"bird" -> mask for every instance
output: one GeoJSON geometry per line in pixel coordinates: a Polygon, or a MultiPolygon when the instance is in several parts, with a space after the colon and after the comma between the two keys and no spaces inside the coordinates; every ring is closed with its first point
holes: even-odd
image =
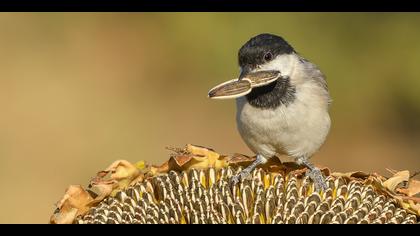
{"type": "MultiPolygon", "coordinates": [[[[245,143],[256,155],[256,160],[232,178],[232,184],[237,184],[242,179],[247,178],[256,167],[267,162],[269,158],[274,158],[277,154],[291,156],[297,164],[307,167],[306,175],[312,179],[316,190],[324,190],[328,187],[320,169],[310,162],[310,158],[317,152],[324,143],[328,135],[331,125],[329,109],[332,102],[325,76],[316,65],[303,57],[281,36],[267,33],[262,33],[251,38],[239,49],[238,56],[240,71],[239,77],[230,84],[229,89],[220,89],[218,96],[227,95],[226,97],[236,99],[236,122],[239,133],[245,143]],[[266,79],[268,72],[277,72],[278,76],[266,79]],[[237,93],[238,97],[234,95],[227,93],[237,93]]],[[[209,93],[209,97],[217,97],[212,89],[209,93]]]]}

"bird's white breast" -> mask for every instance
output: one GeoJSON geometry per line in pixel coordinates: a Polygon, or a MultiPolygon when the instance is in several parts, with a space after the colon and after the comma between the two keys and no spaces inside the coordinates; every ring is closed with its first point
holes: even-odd
{"type": "Polygon", "coordinates": [[[268,158],[276,154],[286,154],[295,157],[309,157],[318,150],[325,140],[330,128],[330,118],[328,112],[328,99],[317,84],[310,81],[297,87],[295,100],[287,106],[282,105],[274,109],[263,109],[254,107],[248,103],[246,97],[241,97],[237,99],[237,115],[236,117],[238,129],[242,137],[251,150],[268,158]]]}

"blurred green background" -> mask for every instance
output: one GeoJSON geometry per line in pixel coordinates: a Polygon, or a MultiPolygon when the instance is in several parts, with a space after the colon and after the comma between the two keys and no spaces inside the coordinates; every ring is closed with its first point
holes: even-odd
{"type": "Polygon", "coordinates": [[[326,75],[333,100],[331,111],[333,125],[327,141],[320,151],[312,160],[317,164],[342,172],[359,170],[389,175],[385,168],[420,170],[420,14],[410,13],[0,13],[0,158],[1,202],[0,223],[46,223],[67,186],[71,184],[86,184],[95,173],[119,158],[134,162],[142,159],[158,165],[169,158],[165,146],[183,146],[188,143],[211,147],[222,153],[228,154],[236,152],[252,155],[236,131],[234,101],[215,101],[207,99],[207,91],[216,84],[236,77],[238,73],[237,50],[252,36],[264,32],[282,35],[305,57],[317,64],[326,75]]]}

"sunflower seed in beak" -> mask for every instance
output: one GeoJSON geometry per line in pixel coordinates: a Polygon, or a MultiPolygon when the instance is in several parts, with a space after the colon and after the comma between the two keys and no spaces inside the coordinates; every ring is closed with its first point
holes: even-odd
{"type": "Polygon", "coordinates": [[[211,89],[208,94],[208,97],[214,99],[228,99],[237,98],[245,95],[251,92],[252,88],[267,85],[273,82],[279,78],[281,72],[273,70],[268,71],[260,71],[246,74],[242,79],[234,79],[223,83],[211,89]]]}
{"type": "Polygon", "coordinates": [[[240,97],[245,95],[251,92],[252,87],[251,86],[251,81],[247,79],[237,80],[239,79],[235,79],[223,83],[211,89],[208,94],[208,97],[214,99],[230,99],[240,97]]]}
{"type": "Polygon", "coordinates": [[[271,83],[278,79],[280,75],[280,71],[272,70],[268,71],[259,71],[247,74],[244,78],[250,80],[252,89],[253,88],[256,87],[259,87],[270,84],[271,83]]]}

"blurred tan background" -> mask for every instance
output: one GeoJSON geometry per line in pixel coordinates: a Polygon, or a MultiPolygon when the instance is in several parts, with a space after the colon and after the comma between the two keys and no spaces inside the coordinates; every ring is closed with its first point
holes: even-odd
{"type": "Polygon", "coordinates": [[[212,101],[207,98],[207,91],[216,84],[235,77],[238,72],[237,49],[252,36],[264,32],[282,35],[304,56],[319,65],[327,77],[333,100],[331,112],[333,124],[328,140],[313,160],[316,164],[328,166],[333,170],[342,172],[359,170],[387,174],[386,168],[420,170],[420,14],[410,13],[340,13],[87,13],[0,13],[0,166],[1,202],[0,223],[47,223],[55,207],[54,203],[61,198],[66,187],[71,184],[86,184],[95,173],[117,159],[125,159],[134,162],[142,159],[158,165],[169,157],[165,146],[183,146],[187,143],[209,146],[222,153],[228,154],[238,152],[251,155],[236,131],[234,101],[212,101]]]}

